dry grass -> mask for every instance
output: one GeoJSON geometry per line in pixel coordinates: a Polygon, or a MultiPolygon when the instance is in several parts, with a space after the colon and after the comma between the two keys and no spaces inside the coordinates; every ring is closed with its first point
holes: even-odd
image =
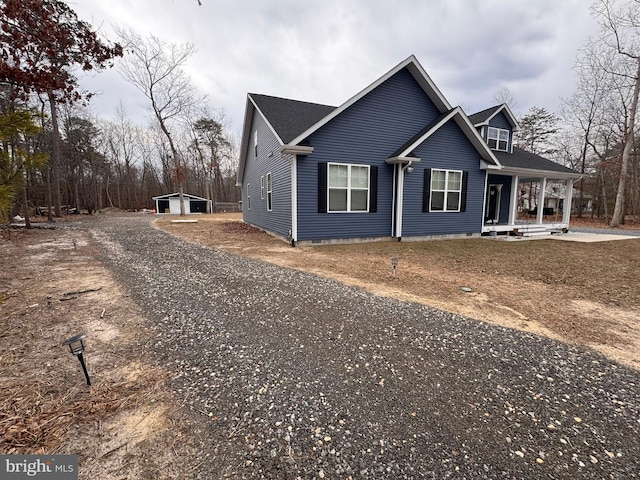
{"type": "Polygon", "coordinates": [[[142,478],[144,469],[155,470],[154,478],[178,478],[179,464],[171,459],[188,455],[189,445],[185,440],[187,427],[166,385],[167,371],[153,364],[143,347],[150,334],[138,309],[126,296],[99,261],[97,248],[90,244],[87,233],[68,230],[35,231],[5,234],[0,241],[0,337],[0,454],[72,453],[80,456],[81,478],[142,478]],[[62,344],[64,340],[78,333],[87,333],[85,359],[93,386],[87,387],[79,361],[62,344]],[[77,252],[73,246],[73,239],[78,241],[77,252]]]}

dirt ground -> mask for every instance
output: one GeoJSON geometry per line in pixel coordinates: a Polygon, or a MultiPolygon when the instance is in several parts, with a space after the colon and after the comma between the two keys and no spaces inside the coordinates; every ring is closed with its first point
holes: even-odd
{"type": "MultiPolygon", "coordinates": [[[[0,382],[0,453],[76,453],[80,459],[80,478],[120,479],[187,478],[199,467],[189,440],[191,424],[182,413],[181,400],[172,396],[165,382],[171,374],[154,364],[141,339],[153,335],[140,312],[99,260],[99,251],[85,230],[9,230],[0,230],[0,382]],[[78,361],[61,345],[65,339],[82,332],[91,332],[85,355],[93,387],[87,387],[78,361]]],[[[481,239],[414,243],[389,242],[336,246],[292,247],[241,222],[239,214],[199,215],[196,223],[170,223],[176,217],[160,217],[158,227],[205,245],[326,276],[383,295],[427,304],[491,323],[538,333],[570,343],[585,345],[631,367],[640,369],[640,273],[640,239],[586,244],[552,240],[502,242],[481,239]],[[391,265],[393,256],[400,259],[395,277],[391,265]]]]}
{"type": "MultiPolygon", "coordinates": [[[[160,228],[202,244],[281,265],[311,272],[369,290],[373,293],[421,303],[495,324],[539,334],[571,343],[591,347],[610,358],[634,368],[640,368],[640,277],[640,238],[594,243],[577,243],[548,238],[533,240],[499,241],[479,239],[420,242],[389,242],[292,248],[284,242],[241,222],[241,214],[198,215],[196,223],[181,223],[179,217],[163,217],[156,222],[160,228]],[[398,257],[398,266],[394,278],[391,260],[398,257]],[[471,292],[463,292],[463,287],[470,288],[471,292]]],[[[574,220],[573,225],[601,227],[605,225],[584,220],[574,220]]],[[[629,224],[628,229],[640,228],[629,224]]]]}
{"type": "Polygon", "coordinates": [[[149,333],[137,307],[131,302],[99,260],[99,252],[85,231],[61,230],[0,230],[0,383],[0,454],[66,453],[80,455],[80,478],[118,479],[189,478],[179,459],[188,458],[191,446],[187,440],[189,424],[181,415],[179,402],[170,395],[165,383],[170,374],[153,364],[143,346],[143,340],[149,333]],[[80,333],[89,333],[84,356],[92,385],[88,388],[79,362],[62,344],[64,340],[80,333]]]}

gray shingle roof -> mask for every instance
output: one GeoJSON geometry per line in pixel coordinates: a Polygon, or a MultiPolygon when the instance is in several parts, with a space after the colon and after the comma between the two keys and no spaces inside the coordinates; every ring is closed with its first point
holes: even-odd
{"type": "Polygon", "coordinates": [[[483,123],[489,119],[490,117],[494,115],[496,111],[502,107],[502,105],[497,105],[476,113],[468,116],[469,119],[474,126],[483,123]]]}
{"type": "Polygon", "coordinates": [[[250,96],[284,143],[288,143],[317,122],[333,111],[336,107],[282,98],[252,93],[250,96]]]}
{"type": "Polygon", "coordinates": [[[579,175],[579,173],[550,160],[535,154],[526,151],[517,147],[513,147],[513,153],[494,151],[494,153],[504,167],[522,168],[524,169],[550,171],[568,174],[575,174],[579,175]]]}

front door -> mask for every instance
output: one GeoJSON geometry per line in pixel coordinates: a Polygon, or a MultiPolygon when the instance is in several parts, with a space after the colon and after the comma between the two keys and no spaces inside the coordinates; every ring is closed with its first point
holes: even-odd
{"type": "Polygon", "coordinates": [[[488,191],[485,219],[485,223],[492,223],[490,224],[498,223],[499,219],[500,209],[500,205],[502,184],[491,184],[488,191]]]}

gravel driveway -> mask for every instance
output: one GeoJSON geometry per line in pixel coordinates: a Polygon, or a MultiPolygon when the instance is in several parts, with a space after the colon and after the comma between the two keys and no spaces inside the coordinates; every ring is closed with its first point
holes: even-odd
{"type": "Polygon", "coordinates": [[[192,419],[201,460],[198,478],[482,478],[566,478],[631,479],[640,477],[640,374],[588,351],[529,334],[490,325],[419,305],[376,296],[323,278],[188,243],[152,227],[149,216],[105,217],[87,227],[104,248],[106,264],[144,311],[157,337],[149,341],[159,363],[174,373],[171,386],[192,419]]]}

